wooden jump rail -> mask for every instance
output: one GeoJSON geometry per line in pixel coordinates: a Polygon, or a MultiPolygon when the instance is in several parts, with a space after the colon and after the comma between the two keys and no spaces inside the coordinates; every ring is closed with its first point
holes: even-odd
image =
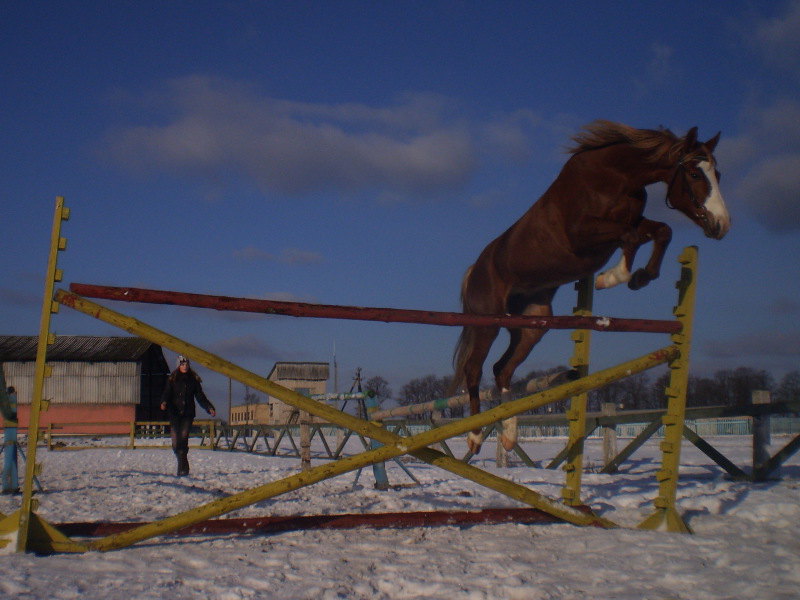
{"type": "MultiPolygon", "coordinates": [[[[169,434],[155,436],[144,429],[150,427],[166,430],[170,425],[169,421],[129,421],[62,422],[52,422],[46,426],[40,426],[40,431],[48,450],[53,451],[77,450],[103,448],[120,448],[137,449],[136,439],[147,439],[164,438],[169,440],[169,434]],[[102,444],[87,446],[67,446],[59,447],[55,445],[59,439],[89,437],[116,438],[128,438],[128,443],[123,445],[119,444],[114,445],[102,444]],[[102,431],[106,428],[120,428],[124,426],[127,431],[102,431]],[[88,431],[62,431],[70,428],[88,429],[88,431]]],[[[210,419],[196,419],[193,423],[192,431],[200,430],[201,444],[192,444],[190,448],[213,448],[213,441],[216,437],[217,422],[210,419]],[[208,445],[202,444],[207,436],[210,440],[208,445]]],[[[161,445],[139,444],[138,448],[172,448],[169,444],[161,445]]]]}
{"type": "Polygon", "coordinates": [[[465,313],[385,308],[330,305],[254,299],[127,287],[119,287],[77,283],[70,283],[70,291],[83,297],[130,302],[174,305],[228,311],[259,313],[270,315],[404,323],[426,324],[446,326],[492,326],[518,328],[571,329],[585,329],[597,331],[677,334],[682,331],[682,324],[675,320],[662,320],[575,316],[558,316],[542,317],[499,315],[473,315],[465,313]]]}
{"type": "MultiPolygon", "coordinates": [[[[401,406],[390,409],[375,412],[371,415],[371,419],[378,421],[415,415],[462,406],[469,403],[469,397],[466,393],[455,396],[412,405],[401,406]]],[[[531,393],[538,392],[565,381],[577,379],[577,375],[574,370],[565,370],[531,380],[528,384],[527,391],[531,393]]],[[[481,402],[489,402],[493,396],[493,390],[482,390],[480,394],[481,402]]]]}

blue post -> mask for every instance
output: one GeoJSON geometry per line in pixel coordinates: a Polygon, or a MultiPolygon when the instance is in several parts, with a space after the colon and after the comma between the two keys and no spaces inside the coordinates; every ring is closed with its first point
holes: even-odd
{"type": "Polygon", "coordinates": [[[2,475],[2,494],[19,493],[17,453],[18,449],[17,438],[17,396],[14,388],[10,387],[6,390],[4,380],[0,393],[0,404],[4,421],[4,441],[2,449],[4,456],[4,461],[2,475]]]}
{"type": "MultiPolygon", "coordinates": [[[[389,483],[384,462],[373,464],[373,473],[375,480],[375,489],[382,490],[389,490],[389,483]]],[[[377,410],[378,406],[377,398],[374,392],[370,391],[366,395],[365,401],[368,416],[377,410]]],[[[383,445],[373,439],[371,443],[372,450],[378,448],[383,445]]]]}

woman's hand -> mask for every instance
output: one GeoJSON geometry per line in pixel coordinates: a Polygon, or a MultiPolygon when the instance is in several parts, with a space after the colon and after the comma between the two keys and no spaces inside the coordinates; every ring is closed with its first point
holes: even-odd
{"type": "Polygon", "coordinates": [[[166,411],[167,405],[166,407],[166,402],[162,402],[160,405],[160,409],[163,411],[166,411]]]}

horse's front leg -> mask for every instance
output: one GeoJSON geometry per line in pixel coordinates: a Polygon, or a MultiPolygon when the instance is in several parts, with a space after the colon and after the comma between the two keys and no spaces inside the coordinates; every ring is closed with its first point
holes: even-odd
{"type": "Polygon", "coordinates": [[[637,227],[623,234],[621,241],[622,257],[617,265],[600,273],[595,280],[595,289],[607,289],[626,282],[631,289],[640,289],[659,276],[661,264],[667,247],[671,239],[671,228],[666,224],[642,218],[637,227]],[[631,273],[632,264],[638,250],[642,245],[650,241],[654,244],[650,259],[645,267],[631,273]]]}
{"type": "MultiPolygon", "coordinates": [[[[480,413],[480,382],[482,375],[482,366],[499,331],[498,327],[473,327],[470,331],[466,360],[464,364],[463,373],[470,402],[470,414],[474,416],[480,413]]],[[[479,428],[470,432],[467,437],[468,450],[473,454],[478,454],[483,442],[483,431],[479,428]]]]}
{"type": "Polygon", "coordinates": [[[635,271],[628,282],[628,287],[633,290],[639,289],[645,286],[651,281],[659,277],[661,265],[667,248],[672,238],[672,231],[670,227],[664,223],[643,219],[638,228],[640,236],[644,238],[643,244],[649,240],[653,240],[653,246],[650,258],[645,266],[635,271]]]}

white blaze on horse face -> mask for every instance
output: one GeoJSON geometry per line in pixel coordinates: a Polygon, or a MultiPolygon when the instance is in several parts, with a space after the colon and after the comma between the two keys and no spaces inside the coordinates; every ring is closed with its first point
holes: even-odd
{"type": "Polygon", "coordinates": [[[722,196],[717,179],[715,171],[709,161],[701,161],[696,164],[704,173],[710,185],[710,192],[704,203],[705,208],[714,218],[719,228],[718,233],[715,237],[718,239],[722,239],[730,229],[730,217],[722,196]]]}
{"type": "Polygon", "coordinates": [[[628,282],[632,277],[627,265],[626,258],[623,254],[619,263],[611,269],[602,272],[596,277],[595,284],[595,289],[607,289],[623,283],[628,282]]]}

